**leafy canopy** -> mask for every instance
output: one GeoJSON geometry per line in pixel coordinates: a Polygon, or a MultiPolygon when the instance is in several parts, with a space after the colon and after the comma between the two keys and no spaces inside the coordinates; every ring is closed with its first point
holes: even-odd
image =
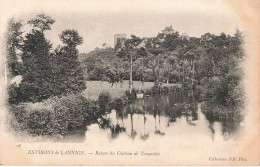
{"type": "Polygon", "coordinates": [[[61,41],[66,45],[69,46],[77,47],[75,46],[80,45],[83,43],[83,38],[80,36],[79,35],[77,31],[72,29],[66,29],[68,30],[64,30],[60,36],[61,41]]]}
{"type": "Polygon", "coordinates": [[[33,26],[33,28],[38,28],[42,33],[47,30],[51,30],[51,25],[56,21],[51,18],[51,17],[44,14],[37,14],[36,18],[29,20],[28,23],[29,24],[33,26]]]}

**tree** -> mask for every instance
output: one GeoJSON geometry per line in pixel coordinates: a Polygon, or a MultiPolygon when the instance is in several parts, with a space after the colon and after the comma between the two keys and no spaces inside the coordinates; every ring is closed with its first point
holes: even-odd
{"type": "Polygon", "coordinates": [[[137,50],[137,55],[141,57],[141,65],[142,69],[141,78],[142,84],[144,84],[144,76],[143,72],[144,68],[144,62],[143,64],[144,57],[148,56],[147,55],[147,52],[145,48],[143,47],[141,47],[141,48],[137,50]]]}
{"type": "Polygon", "coordinates": [[[164,66],[167,67],[167,63],[170,67],[169,69],[169,66],[167,72],[166,70],[167,81],[167,85],[169,83],[169,79],[174,70],[174,66],[177,62],[176,58],[172,55],[167,58],[164,66]]]}
{"type": "Polygon", "coordinates": [[[191,65],[192,67],[192,88],[194,85],[194,67],[195,67],[194,63],[195,55],[193,51],[187,51],[189,52],[185,53],[184,57],[185,55],[185,57],[191,65]]]}
{"type": "Polygon", "coordinates": [[[23,102],[35,102],[40,101],[49,97],[53,94],[52,77],[52,68],[51,64],[50,51],[52,46],[50,42],[46,39],[44,35],[44,31],[51,29],[51,26],[54,22],[54,20],[48,16],[44,14],[38,14],[35,19],[28,20],[28,24],[32,25],[33,29],[28,33],[26,35],[24,39],[22,37],[21,26],[22,26],[20,21],[16,22],[14,19],[10,22],[13,22],[11,27],[9,27],[9,32],[13,32],[11,36],[9,36],[10,47],[9,48],[12,53],[12,58],[13,62],[10,64],[13,68],[13,75],[22,75],[22,81],[20,85],[16,89],[16,96],[20,98],[14,103],[23,102]],[[21,56],[22,61],[21,66],[21,70],[17,70],[17,57],[16,50],[19,49],[22,51],[21,56]]]}
{"type": "Polygon", "coordinates": [[[42,13],[43,14],[37,14],[36,18],[32,19],[28,21],[28,24],[32,25],[34,29],[35,28],[39,30],[39,31],[43,33],[43,32],[47,30],[51,30],[51,25],[54,24],[55,20],[54,20],[49,16],[46,15],[42,13]]]}
{"type": "MultiPolygon", "coordinates": [[[[196,56],[193,63],[194,63],[194,68],[195,74],[194,79],[197,80],[197,83],[200,84],[200,80],[201,80],[204,74],[205,77],[206,72],[210,72],[208,71],[202,71],[204,65],[205,65],[203,59],[204,61],[206,57],[208,58],[207,54],[204,48],[200,46],[198,46],[194,52],[196,56]]],[[[208,65],[210,65],[209,63],[208,65]]]]}
{"type": "Polygon", "coordinates": [[[23,79],[19,86],[19,90],[21,98],[20,101],[28,102],[37,102],[50,97],[53,93],[53,71],[51,63],[51,56],[50,51],[53,45],[45,38],[44,31],[51,29],[51,25],[55,22],[52,18],[43,14],[39,14],[35,19],[28,21],[28,25],[29,24],[33,25],[33,29],[28,33],[26,34],[25,38],[21,47],[22,53],[21,52],[22,63],[22,70],[21,74],[23,79]]]}
{"type": "Polygon", "coordinates": [[[79,61],[78,58],[78,51],[76,47],[81,44],[82,44],[83,40],[83,39],[78,33],[76,30],[72,30],[68,29],[62,32],[60,36],[61,41],[63,42],[64,46],[57,48],[53,56],[52,57],[53,61],[52,61],[54,66],[56,66],[54,70],[54,76],[57,78],[53,84],[54,86],[55,84],[55,94],[57,95],[71,93],[75,93],[83,91],[86,87],[81,66],[79,61]]]}
{"type": "Polygon", "coordinates": [[[138,37],[134,35],[131,35],[131,38],[126,40],[125,45],[125,47],[117,52],[117,56],[121,58],[126,59],[128,61],[130,61],[130,76],[129,85],[130,93],[132,92],[132,88],[133,84],[132,79],[133,81],[133,61],[135,61],[137,57],[136,50],[135,50],[138,45],[142,42],[141,38],[138,37]]]}
{"type": "Polygon", "coordinates": [[[241,45],[242,43],[241,33],[238,30],[234,36],[235,37],[228,36],[223,33],[219,36],[205,34],[202,38],[204,41],[203,46],[207,55],[203,54],[198,61],[198,69],[201,74],[201,82],[202,92],[201,94],[202,98],[211,104],[215,104],[220,105],[226,107],[233,107],[232,110],[237,111],[236,108],[240,107],[239,111],[241,110],[243,95],[241,92],[243,92],[241,85],[242,71],[239,67],[244,55],[243,49],[241,45]]]}
{"type": "Polygon", "coordinates": [[[126,48],[132,49],[130,48],[135,47],[139,45],[142,41],[142,39],[141,38],[136,36],[132,34],[130,35],[130,39],[127,39],[125,43],[126,44],[126,48]]]}
{"type": "Polygon", "coordinates": [[[119,75],[117,70],[114,68],[109,68],[106,70],[106,74],[107,80],[110,84],[111,82],[111,88],[114,84],[115,83],[116,83],[120,81],[119,75]]]}
{"type": "Polygon", "coordinates": [[[160,41],[161,48],[162,46],[163,48],[171,51],[175,50],[177,46],[182,44],[182,41],[180,37],[179,32],[174,30],[171,25],[170,27],[166,27],[162,32],[163,33],[160,33],[156,36],[160,39],[161,43],[160,41]]]}
{"type": "Polygon", "coordinates": [[[154,75],[153,73],[155,80],[154,78],[154,82],[155,86],[157,84],[159,84],[159,75],[160,65],[159,67],[160,63],[160,56],[163,52],[164,50],[161,48],[152,48],[148,50],[151,54],[152,56],[153,54],[153,58],[154,62],[153,65],[152,69],[153,67],[153,71],[154,75]],[[157,59],[157,64],[156,61],[156,57],[157,59]]]}
{"type": "Polygon", "coordinates": [[[22,45],[23,38],[22,35],[23,32],[21,31],[22,25],[21,21],[20,20],[16,20],[13,18],[11,18],[8,23],[8,29],[6,46],[7,52],[7,64],[8,74],[8,78],[11,78],[15,76],[20,75],[21,71],[21,67],[19,63],[18,62],[18,55],[17,51],[21,49],[22,45]]]}
{"type": "Polygon", "coordinates": [[[21,85],[20,85],[22,90],[25,101],[34,101],[32,102],[40,101],[46,99],[52,95],[52,72],[51,65],[50,50],[52,46],[47,40],[42,32],[37,30],[32,30],[32,32],[28,33],[25,37],[23,48],[22,58],[23,62],[23,79],[21,85]]]}
{"type": "Polygon", "coordinates": [[[104,42],[102,45],[102,49],[103,47],[105,49],[107,46],[106,42],[105,44],[104,42]]]}
{"type": "Polygon", "coordinates": [[[8,100],[10,104],[18,103],[21,99],[21,95],[20,90],[18,85],[9,83],[11,82],[9,81],[14,77],[21,75],[21,63],[18,62],[18,58],[19,54],[18,55],[18,50],[21,50],[23,38],[22,35],[22,30],[21,32],[22,24],[20,20],[16,20],[13,18],[11,18],[8,23],[8,27],[6,45],[6,61],[7,61],[5,65],[5,76],[6,84],[8,84],[8,93],[9,97],[8,100]]]}
{"type": "Polygon", "coordinates": [[[72,29],[68,29],[64,31],[63,31],[61,35],[60,36],[60,40],[67,46],[72,48],[76,48],[77,45],[81,45],[83,42],[83,38],[80,36],[79,35],[77,31],[72,29]]]}

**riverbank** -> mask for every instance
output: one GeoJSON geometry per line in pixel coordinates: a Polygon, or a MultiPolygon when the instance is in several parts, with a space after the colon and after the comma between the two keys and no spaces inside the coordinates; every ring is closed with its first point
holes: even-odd
{"type": "MultiPolygon", "coordinates": [[[[22,103],[15,105],[11,105],[9,108],[9,115],[7,120],[9,125],[10,132],[17,134],[24,134],[35,137],[40,136],[48,136],[52,138],[63,138],[61,137],[73,129],[80,127],[85,127],[94,122],[99,118],[108,113],[113,109],[120,110],[125,105],[130,103],[137,99],[137,94],[141,92],[145,96],[151,96],[160,93],[167,93],[176,91],[177,85],[157,86],[151,86],[151,83],[145,83],[143,87],[146,89],[141,89],[141,87],[134,87],[131,94],[126,87],[127,83],[125,81],[120,91],[116,91],[118,84],[113,88],[107,87],[103,87],[103,89],[89,97],[83,94],[87,92],[74,94],[70,94],[60,97],[52,97],[41,102],[33,103],[22,103]],[[96,97],[98,93],[98,97],[96,97]]],[[[98,82],[93,82],[92,85],[95,86],[98,82]]],[[[107,85],[105,82],[99,85],[107,85]]],[[[133,84],[137,85],[137,81],[133,84]]],[[[87,88],[91,90],[91,87],[87,88]]]]}
{"type": "MultiPolygon", "coordinates": [[[[123,107],[135,101],[138,94],[143,94],[143,97],[152,96],[158,94],[167,94],[173,92],[180,92],[184,90],[177,85],[172,84],[157,86],[151,86],[151,84],[144,84],[144,89],[140,89],[143,87],[135,87],[130,94],[127,85],[128,82],[124,82],[122,88],[118,88],[118,85],[113,85],[116,87],[108,87],[108,83],[103,83],[93,82],[92,86],[98,88],[97,83],[101,85],[107,85],[91,96],[85,96],[91,93],[91,91],[74,94],[70,94],[60,97],[52,97],[39,103],[28,103],[13,105],[9,108],[9,114],[8,123],[11,129],[10,131],[14,133],[26,134],[35,137],[44,136],[55,140],[61,138],[73,130],[80,128],[84,128],[92,123],[96,123],[98,119],[103,120],[103,116],[111,112],[113,109],[117,111],[122,111],[123,107]]],[[[237,120],[238,121],[242,119],[241,115],[234,110],[221,107],[213,107],[210,105],[204,105],[208,103],[202,102],[202,111],[207,117],[217,119],[237,120]]],[[[175,102],[171,101],[175,105],[179,105],[175,102]]],[[[90,87],[88,83],[88,89],[91,89],[91,85],[90,87]]]]}
{"type": "Polygon", "coordinates": [[[201,109],[203,114],[209,119],[215,118],[213,119],[216,120],[221,120],[234,121],[239,122],[243,121],[244,115],[243,109],[242,107],[232,106],[228,106],[226,107],[218,105],[216,106],[215,104],[205,101],[201,103],[201,109]]]}
{"type": "MultiPolygon", "coordinates": [[[[112,98],[117,98],[122,97],[125,93],[125,92],[129,90],[129,80],[125,80],[121,83],[117,83],[113,84],[113,87],[109,82],[101,81],[87,81],[86,85],[87,87],[87,88],[84,92],[83,90],[83,95],[87,98],[93,100],[97,100],[99,96],[100,93],[105,92],[106,92],[110,94],[112,98]]],[[[138,81],[133,81],[133,88],[141,92],[141,91],[145,91],[150,89],[154,86],[154,82],[144,82],[142,85],[142,82],[138,81]]],[[[175,84],[171,83],[167,84],[166,83],[162,83],[161,87],[172,87],[181,88],[181,84],[175,84]]]]}

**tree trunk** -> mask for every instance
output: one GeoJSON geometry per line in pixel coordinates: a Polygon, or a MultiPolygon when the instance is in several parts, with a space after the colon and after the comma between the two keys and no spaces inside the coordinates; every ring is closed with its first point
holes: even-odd
{"type": "Polygon", "coordinates": [[[185,77],[184,64],[183,65],[183,83],[184,85],[185,77]]]}
{"type": "Polygon", "coordinates": [[[130,104],[130,111],[131,125],[131,136],[133,137],[134,132],[133,123],[133,117],[132,108],[132,104],[130,104]]]}
{"type": "Polygon", "coordinates": [[[194,85],[194,61],[192,61],[192,88],[194,85]]]}
{"type": "Polygon", "coordinates": [[[129,85],[130,93],[132,93],[132,67],[133,69],[132,64],[132,53],[131,51],[130,58],[130,78],[129,85]]]}
{"type": "Polygon", "coordinates": [[[158,55],[158,84],[160,87],[160,73],[159,60],[159,53],[158,55]]]}
{"type": "Polygon", "coordinates": [[[144,78],[143,71],[144,67],[143,60],[144,58],[142,56],[142,85],[144,85],[144,78]]]}
{"type": "Polygon", "coordinates": [[[154,59],[153,69],[153,73],[155,78],[154,79],[154,85],[156,85],[157,79],[157,78],[156,74],[157,76],[156,71],[156,59],[154,59]]]}
{"type": "Polygon", "coordinates": [[[178,71],[178,79],[179,77],[178,81],[180,84],[181,80],[181,71],[179,66],[178,71]]]}

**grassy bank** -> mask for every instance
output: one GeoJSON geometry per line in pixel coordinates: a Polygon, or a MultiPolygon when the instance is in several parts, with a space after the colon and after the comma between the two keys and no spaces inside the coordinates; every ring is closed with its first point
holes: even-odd
{"type": "MultiPolygon", "coordinates": [[[[96,100],[98,99],[100,93],[104,92],[108,92],[111,96],[113,98],[117,98],[122,97],[125,93],[125,92],[129,90],[129,82],[128,80],[124,80],[123,83],[115,83],[112,87],[111,84],[107,82],[95,81],[87,81],[87,88],[83,93],[84,96],[89,99],[96,100]]],[[[141,90],[147,90],[151,89],[154,85],[154,82],[144,82],[144,84],[141,83],[143,82],[137,81],[133,81],[133,88],[136,90],[141,92],[141,90]]],[[[165,87],[165,86],[169,87],[173,86],[180,87],[182,86],[179,84],[173,84],[171,83],[169,84],[164,83],[160,86],[165,87]]]]}

